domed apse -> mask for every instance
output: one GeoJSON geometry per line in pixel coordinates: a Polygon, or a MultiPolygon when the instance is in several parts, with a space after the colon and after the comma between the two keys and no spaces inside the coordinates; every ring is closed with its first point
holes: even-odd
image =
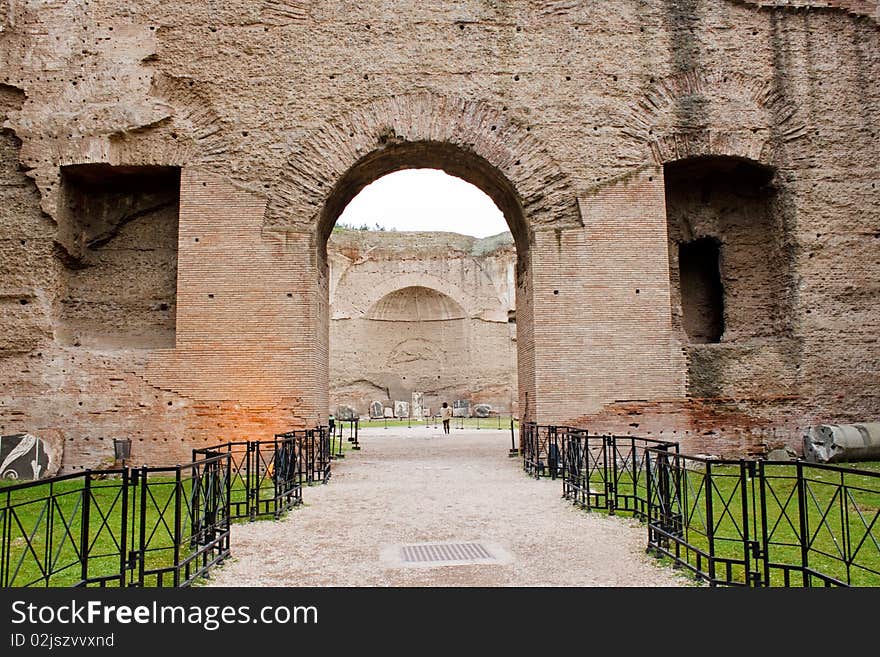
{"type": "Polygon", "coordinates": [[[394,402],[418,400],[432,414],[444,401],[467,400],[472,407],[483,402],[504,415],[515,411],[517,397],[516,290],[517,249],[503,213],[488,195],[465,180],[434,169],[408,169],[388,174],[363,187],[340,214],[327,243],[330,314],[329,411],[338,412],[339,406],[350,406],[366,419],[372,408],[401,408],[394,402]]]}
{"type": "Polygon", "coordinates": [[[410,286],[387,294],[374,305],[367,314],[368,319],[380,321],[403,322],[440,321],[465,318],[464,311],[460,305],[447,295],[432,289],[420,286],[410,286]]]}

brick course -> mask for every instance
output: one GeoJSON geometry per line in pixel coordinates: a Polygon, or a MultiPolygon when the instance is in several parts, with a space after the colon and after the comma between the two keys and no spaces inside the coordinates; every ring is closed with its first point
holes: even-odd
{"type": "MultiPolygon", "coordinates": [[[[251,436],[322,421],[328,407],[329,278],[324,244],[342,207],[364,184],[399,167],[434,166],[469,180],[490,194],[508,218],[519,255],[516,280],[519,410],[537,421],[684,434],[705,452],[759,452],[768,435],[797,447],[803,426],[816,422],[880,419],[878,281],[880,70],[877,3],[864,0],[817,2],[634,2],[503,2],[354,3],[347,0],[197,3],[29,3],[0,2],[0,104],[3,123],[0,164],[0,432],[30,431],[64,443],[66,469],[101,463],[111,436],[133,434],[143,459],[162,462],[220,435],[251,436]],[[777,199],[772,209],[786,257],[785,341],[771,348],[738,342],[691,349],[676,329],[663,168],[677,159],[711,157],[748,158],[772,170],[777,199]],[[58,247],[66,200],[61,166],[104,163],[118,167],[180,167],[175,349],[67,344],[59,332],[63,283],[84,261],[58,247]],[[697,396],[694,372],[718,382],[716,396],[697,396]]],[[[139,286],[159,279],[145,269],[139,286]]]]}

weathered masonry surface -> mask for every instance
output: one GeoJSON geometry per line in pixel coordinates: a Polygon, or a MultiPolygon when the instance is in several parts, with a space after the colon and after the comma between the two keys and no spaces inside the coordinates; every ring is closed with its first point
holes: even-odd
{"type": "Polygon", "coordinates": [[[91,467],[112,456],[112,437],[131,436],[135,461],[183,460],[192,446],[324,422],[329,408],[331,278],[326,241],[341,210],[362,187],[390,171],[411,167],[439,168],[481,187],[507,216],[515,248],[517,407],[522,417],[544,423],[579,423],[593,430],[674,435],[691,450],[722,454],[760,453],[773,440],[799,447],[805,425],[880,419],[880,281],[880,140],[880,56],[877,1],[656,0],[364,3],[341,0],[231,0],[220,3],[3,0],[0,14],[0,433],[32,433],[64,447],[64,469],[91,467]]]}
{"type": "Polygon", "coordinates": [[[423,394],[422,404],[435,414],[443,401],[466,400],[473,406],[483,403],[502,413],[516,411],[516,360],[515,285],[516,252],[509,232],[483,239],[447,233],[344,231],[335,231],[328,242],[330,281],[330,410],[346,404],[367,417],[371,403],[376,401],[394,409],[394,401],[411,401],[413,392],[423,394]]]}

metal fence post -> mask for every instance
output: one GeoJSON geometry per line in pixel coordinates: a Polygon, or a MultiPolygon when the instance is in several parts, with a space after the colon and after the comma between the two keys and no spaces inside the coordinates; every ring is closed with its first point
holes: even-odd
{"type": "Polygon", "coordinates": [[[175,502],[174,535],[174,544],[173,551],[174,559],[173,580],[175,588],[179,587],[180,581],[180,554],[181,532],[181,485],[182,481],[181,474],[181,466],[178,464],[175,471],[175,502]]]}
{"type": "Polygon", "coordinates": [[[585,431],[579,436],[578,447],[578,483],[580,494],[580,501],[582,506],[588,506],[589,502],[590,467],[589,460],[589,433],[585,431]]]}
{"type": "Polygon", "coordinates": [[[121,509],[120,530],[120,556],[119,583],[120,587],[125,587],[125,581],[126,571],[128,567],[127,541],[128,521],[129,493],[130,478],[129,475],[129,467],[124,467],[122,474],[121,509]]]}
{"type": "Polygon", "coordinates": [[[617,496],[617,485],[619,480],[618,459],[618,452],[617,437],[613,434],[608,437],[608,445],[611,451],[611,476],[607,483],[608,497],[607,502],[609,515],[615,515],[615,512],[618,507],[617,496]]]}
{"type": "Polygon", "coordinates": [[[767,475],[763,461],[759,461],[757,465],[757,472],[759,489],[760,505],[761,533],[761,543],[760,547],[764,577],[763,585],[767,587],[771,586],[770,575],[770,545],[768,529],[768,519],[765,488],[767,475]]]}
{"type": "Polygon", "coordinates": [[[848,586],[852,586],[852,537],[850,532],[850,528],[848,496],[848,488],[843,472],[839,473],[838,505],[841,516],[840,521],[842,533],[841,539],[843,546],[843,557],[846,568],[846,582],[848,586]]]}
{"type": "MultiPolygon", "coordinates": [[[[284,490],[283,484],[284,480],[285,463],[284,457],[279,448],[279,434],[274,434],[272,442],[272,452],[271,463],[273,488],[272,501],[272,512],[275,519],[279,518],[283,504],[281,497],[284,490]]],[[[281,436],[282,440],[283,445],[283,436],[281,436]]]]}
{"type": "Polygon", "coordinates": [[[752,557],[757,558],[757,547],[750,538],[749,515],[750,497],[747,490],[748,480],[754,476],[754,462],[740,459],[740,466],[741,508],[743,528],[742,533],[744,564],[744,578],[747,586],[760,586],[760,573],[754,571],[752,557]]]}
{"type": "Polygon", "coordinates": [[[146,545],[146,530],[147,520],[146,516],[147,502],[147,488],[148,484],[147,473],[148,471],[146,466],[142,466],[140,473],[140,482],[141,488],[139,518],[139,525],[138,586],[143,587],[145,583],[145,567],[146,545]]]}
{"type": "Polygon", "coordinates": [[[248,440],[246,443],[246,486],[247,513],[250,521],[256,520],[259,502],[258,496],[259,482],[259,455],[258,451],[259,447],[258,443],[253,441],[248,440]]]}
{"type": "Polygon", "coordinates": [[[240,476],[240,469],[237,469],[234,460],[234,453],[232,443],[227,443],[226,448],[228,456],[227,466],[228,474],[226,482],[227,499],[230,507],[230,513],[228,517],[231,523],[232,514],[231,513],[234,482],[236,476],[240,476]]]}
{"type": "Polygon", "coordinates": [[[705,477],[704,488],[706,496],[706,534],[709,554],[708,561],[710,581],[710,586],[715,586],[715,565],[714,522],[712,492],[711,461],[705,461],[705,477]]]}
{"type": "Polygon", "coordinates": [[[808,540],[809,536],[806,497],[806,481],[804,475],[802,461],[798,460],[796,463],[796,470],[798,498],[799,522],[799,529],[800,533],[799,542],[801,549],[801,569],[804,587],[809,587],[812,579],[808,573],[809,563],[809,551],[808,540]]]}
{"type": "Polygon", "coordinates": [[[654,508],[652,496],[653,482],[654,476],[651,467],[651,451],[646,449],[645,454],[646,480],[646,508],[648,531],[648,542],[647,551],[649,554],[653,552],[654,536],[652,530],[653,510],[654,508]]]}
{"type": "Polygon", "coordinates": [[[614,515],[613,500],[613,486],[609,480],[608,450],[611,445],[611,436],[606,435],[602,437],[602,461],[603,483],[605,502],[605,508],[609,511],[609,515],[614,515]]]}
{"type": "MultiPolygon", "coordinates": [[[[82,516],[80,561],[81,559],[81,579],[84,583],[88,578],[89,540],[90,518],[91,494],[91,470],[87,470],[84,479],[83,499],[82,516]]],[[[47,561],[47,566],[52,562],[47,561]]]]}

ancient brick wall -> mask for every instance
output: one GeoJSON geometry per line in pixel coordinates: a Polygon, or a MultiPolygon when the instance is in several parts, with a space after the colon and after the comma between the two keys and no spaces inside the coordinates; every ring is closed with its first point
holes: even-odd
{"type": "Polygon", "coordinates": [[[675,433],[703,452],[757,452],[774,436],[795,446],[809,422],[875,420],[880,416],[878,305],[880,194],[877,189],[880,57],[877,3],[860,0],[817,3],[728,0],[654,0],[376,3],[306,0],[210,3],[95,1],[43,3],[0,1],[0,180],[0,432],[27,431],[65,442],[65,468],[90,466],[106,458],[108,438],[132,433],[144,461],[186,456],[189,447],[220,436],[241,437],[323,420],[329,405],[329,277],[324,244],[342,207],[367,183],[398,168],[435,166],[486,190],[508,219],[516,248],[517,375],[520,413],[542,422],[580,422],[596,430],[675,433]],[[755,297],[745,286],[726,305],[742,328],[711,344],[691,344],[681,330],[676,258],[686,217],[690,217],[729,254],[747,254],[741,266],[765,290],[755,297]],[[772,195],[758,209],[765,231],[751,231],[735,194],[707,209],[685,184],[667,195],[666,177],[680,159],[745,159],[771,172],[772,195]],[[166,185],[142,197],[129,193],[104,198],[131,211],[112,215],[101,210],[101,190],[72,205],[68,173],[99,165],[113,166],[111,175],[172,169],[181,175],[177,197],[166,185]],[[91,222],[120,226],[91,235],[92,253],[71,252],[70,227],[91,222]],[[757,261],[762,239],[778,266],[750,268],[757,261]],[[772,333],[752,330],[772,315],[772,333]]]}
{"type": "Polygon", "coordinates": [[[424,393],[423,403],[434,413],[443,401],[468,400],[473,405],[484,403],[505,414],[515,410],[517,393],[515,324],[509,323],[515,308],[515,250],[509,233],[480,240],[450,233],[407,233],[347,230],[334,232],[327,244],[331,286],[330,301],[330,410],[341,404],[352,406],[365,418],[373,400],[393,409],[395,400],[410,402],[413,392],[424,393]]]}

